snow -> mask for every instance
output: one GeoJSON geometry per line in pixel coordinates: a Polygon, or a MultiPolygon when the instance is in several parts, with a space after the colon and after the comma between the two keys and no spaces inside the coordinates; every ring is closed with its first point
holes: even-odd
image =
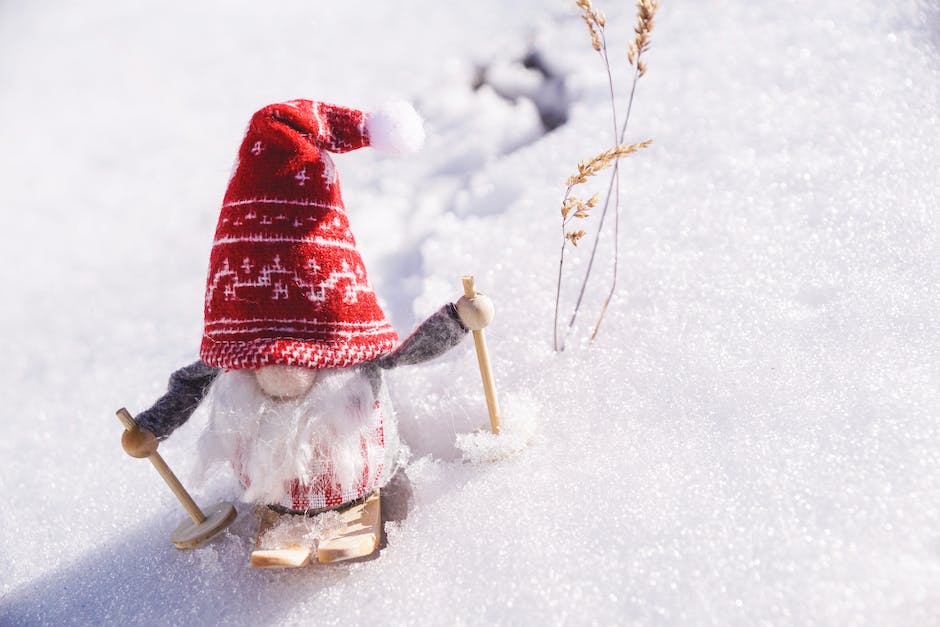
{"type": "Polygon", "coordinates": [[[538,418],[541,408],[538,402],[524,394],[505,396],[499,404],[498,414],[500,423],[498,429],[494,432],[492,425],[469,432],[457,434],[455,443],[465,460],[472,463],[489,463],[501,461],[521,453],[529,445],[537,430],[538,418]]]}
{"type": "MultiPolygon", "coordinates": [[[[620,286],[596,343],[587,341],[610,271],[603,266],[565,353],[551,353],[551,321],[563,180],[585,159],[610,144],[606,78],[573,7],[554,1],[417,3],[404,10],[386,3],[281,3],[275,12],[251,3],[5,3],[0,11],[0,177],[2,188],[0,339],[6,355],[1,427],[0,624],[340,623],[934,624],[940,616],[940,335],[935,311],[940,283],[937,174],[940,163],[940,8],[932,1],[663,2],[627,139],[656,138],[653,146],[624,161],[620,286]],[[410,512],[388,528],[388,546],[373,561],[275,574],[247,569],[255,518],[245,509],[223,539],[193,552],[176,551],[168,535],[185,514],[148,464],[122,454],[116,408],[143,409],[160,394],[171,371],[196,357],[209,244],[232,160],[251,112],[267,102],[305,96],[370,109],[395,98],[411,101],[427,121],[423,152],[399,159],[361,150],[335,158],[358,244],[394,324],[402,332],[461,293],[460,276],[470,271],[498,309],[487,336],[501,398],[528,398],[538,409],[518,412],[525,446],[490,463],[457,447],[488,421],[471,341],[432,364],[391,373],[388,380],[413,458],[406,470],[414,497],[410,512]],[[548,76],[522,61],[536,51],[548,76]],[[545,117],[565,122],[545,135],[545,117]]],[[[233,479],[220,475],[198,490],[192,483],[196,441],[206,421],[202,412],[161,446],[162,453],[204,506],[238,495],[233,479]]],[[[615,42],[627,42],[633,21],[630,7],[601,3],[615,42]]],[[[584,269],[584,243],[569,267],[584,269]]]]}

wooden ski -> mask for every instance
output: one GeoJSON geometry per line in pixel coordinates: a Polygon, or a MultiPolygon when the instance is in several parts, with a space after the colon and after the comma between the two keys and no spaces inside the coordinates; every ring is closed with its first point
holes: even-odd
{"type": "MultiPolygon", "coordinates": [[[[367,556],[374,552],[378,546],[381,536],[381,504],[379,490],[375,490],[364,502],[356,504],[338,512],[344,524],[332,532],[328,532],[319,540],[316,550],[316,559],[321,563],[333,563],[367,556]]],[[[281,515],[268,507],[259,508],[259,530],[256,538],[255,549],[250,556],[250,566],[254,568],[296,568],[308,565],[313,560],[314,548],[300,544],[275,548],[263,548],[265,535],[282,521],[282,516],[290,516],[290,514],[281,515]]]]}
{"type": "Polygon", "coordinates": [[[312,547],[300,545],[282,547],[271,549],[262,549],[264,538],[267,532],[274,528],[281,520],[282,515],[267,507],[258,509],[259,528],[255,544],[255,549],[251,554],[249,563],[252,568],[295,568],[305,566],[310,563],[313,552],[312,547]]]}
{"type": "Polygon", "coordinates": [[[375,490],[365,501],[342,511],[341,515],[346,526],[335,532],[326,534],[318,543],[317,558],[320,563],[333,563],[367,556],[374,552],[378,546],[381,536],[381,503],[379,490],[375,490]]]}

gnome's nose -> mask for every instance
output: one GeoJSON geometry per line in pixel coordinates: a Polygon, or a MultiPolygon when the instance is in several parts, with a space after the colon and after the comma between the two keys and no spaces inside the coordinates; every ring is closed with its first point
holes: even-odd
{"type": "Polygon", "coordinates": [[[318,374],[318,370],[296,366],[276,365],[269,365],[255,370],[255,375],[259,385],[266,395],[280,399],[290,399],[304,395],[316,381],[318,374]]]}

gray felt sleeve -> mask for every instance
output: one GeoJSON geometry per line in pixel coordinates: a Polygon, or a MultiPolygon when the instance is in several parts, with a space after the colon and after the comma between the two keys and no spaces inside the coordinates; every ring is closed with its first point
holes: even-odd
{"type": "Polygon", "coordinates": [[[169,380],[167,392],[149,409],[137,415],[135,420],[139,426],[152,432],[160,439],[165,438],[189,419],[204,398],[211,384],[219,373],[219,369],[207,365],[200,360],[173,372],[169,380]]]}
{"type": "Polygon", "coordinates": [[[421,363],[437,357],[454,347],[463,339],[468,331],[460,321],[455,305],[451,303],[446,305],[418,326],[416,330],[399,346],[392,352],[376,360],[376,364],[382,368],[388,369],[403,365],[411,365],[421,363]]]}

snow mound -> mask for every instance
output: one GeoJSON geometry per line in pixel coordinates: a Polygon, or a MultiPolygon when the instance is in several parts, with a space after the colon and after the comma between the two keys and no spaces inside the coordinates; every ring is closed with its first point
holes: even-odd
{"type": "Polygon", "coordinates": [[[482,463],[499,461],[520,453],[528,446],[535,434],[539,409],[535,400],[524,395],[508,395],[501,401],[501,428],[499,434],[493,434],[488,425],[474,432],[456,435],[456,446],[462,453],[464,459],[472,463],[482,463]]]}

